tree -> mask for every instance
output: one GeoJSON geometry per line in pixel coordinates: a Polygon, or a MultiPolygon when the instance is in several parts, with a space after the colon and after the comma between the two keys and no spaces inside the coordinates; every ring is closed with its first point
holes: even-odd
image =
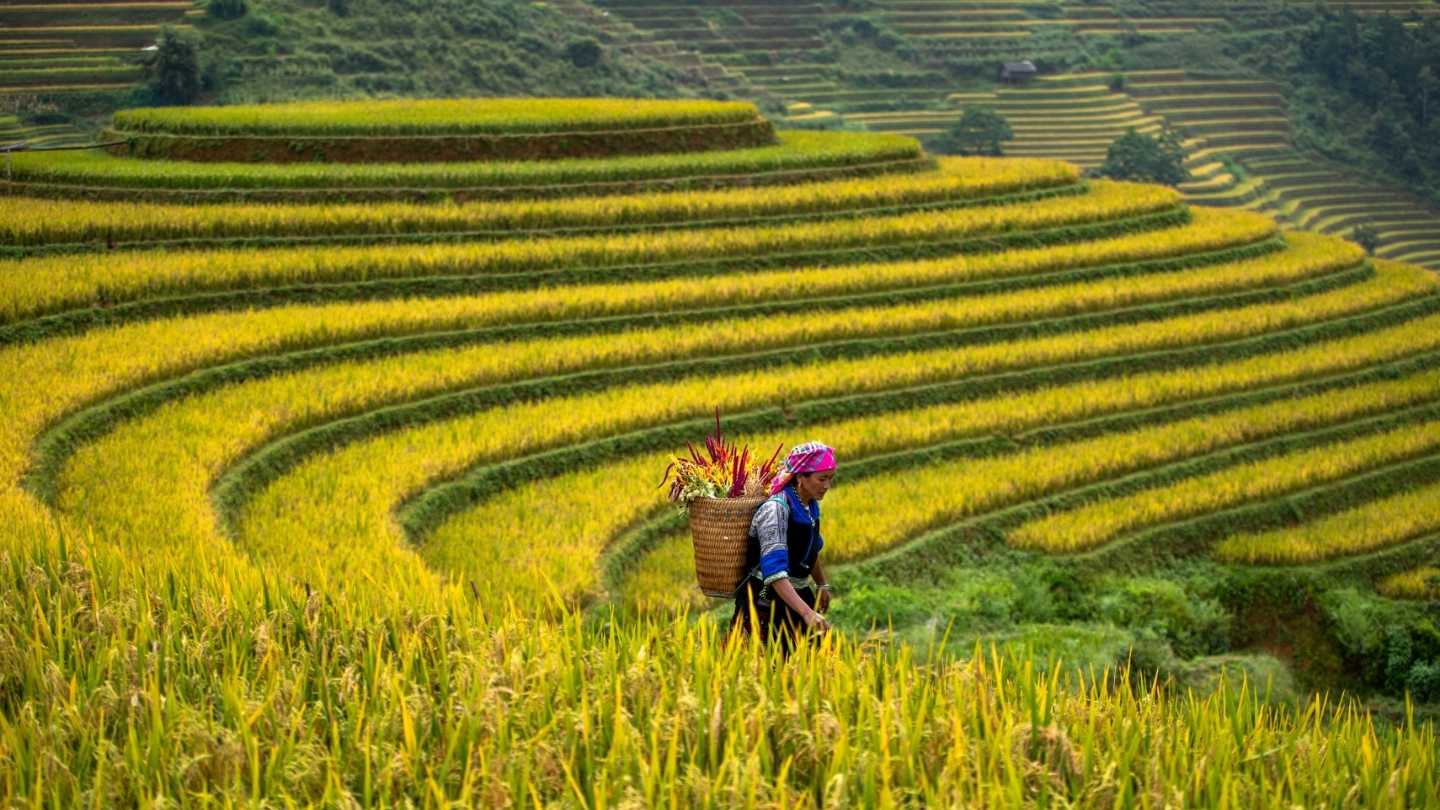
{"type": "Polygon", "coordinates": [[[198,96],[200,89],[200,70],[197,46],[193,39],[167,26],[162,31],[157,41],[155,50],[145,64],[145,74],[152,94],[159,102],[171,104],[188,104],[198,96]]]}
{"type": "Polygon", "coordinates": [[[1158,137],[1140,133],[1131,128],[1128,132],[1115,140],[1108,149],[1107,158],[1098,173],[1104,176],[1119,179],[1147,181],[1175,186],[1189,179],[1189,173],[1184,166],[1185,156],[1184,150],[1177,137],[1172,131],[1166,130],[1158,137]]]}
{"type": "Polygon", "coordinates": [[[1433,69],[1427,65],[1421,69],[1417,77],[1419,110],[1420,114],[1419,119],[1421,125],[1425,126],[1430,123],[1433,111],[1433,105],[1440,102],[1440,79],[1437,78],[1433,69]]]}
{"type": "Polygon", "coordinates": [[[1366,223],[1353,228],[1350,235],[1351,240],[1366,250],[1367,253],[1373,255],[1379,244],[1380,237],[1376,228],[1372,224],[1366,223]]]}
{"type": "Polygon", "coordinates": [[[600,43],[595,39],[587,37],[571,41],[566,48],[566,56],[576,68],[589,68],[599,63],[603,54],[600,43]]]}
{"type": "Polygon", "coordinates": [[[1002,155],[1002,142],[1014,139],[1014,134],[1006,119],[999,113],[987,107],[966,105],[959,120],[932,144],[935,150],[943,153],[968,155],[977,154],[1002,155]]]}
{"type": "Polygon", "coordinates": [[[247,0],[209,0],[206,6],[207,15],[218,19],[231,20],[244,16],[248,10],[247,0]]]}

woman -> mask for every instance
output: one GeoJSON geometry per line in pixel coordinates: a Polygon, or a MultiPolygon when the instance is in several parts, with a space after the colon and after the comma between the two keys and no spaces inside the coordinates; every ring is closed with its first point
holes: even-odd
{"type": "Polygon", "coordinates": [[[820,502],[832,484],[836,465],[833,449],[816,441],[795,446],[784,462],[782,470],[771,485],[771,497],[760,505],[751,521],[748,558],[749,574],[737,590],[732,626],[748,632],[758,632],[762,640],[777,639],[787,655],[795,637],[803,632],[822,633],[830,629],[824,615],[830,604],[830,586],[817,557],[824,544],[820,529],[820,502]]]}

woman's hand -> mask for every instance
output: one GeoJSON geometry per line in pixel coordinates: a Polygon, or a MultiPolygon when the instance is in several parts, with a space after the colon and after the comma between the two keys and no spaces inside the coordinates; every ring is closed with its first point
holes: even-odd
{"type": "Polygon", "coordinates": [[[816,609],[823,614],[828,612],[831,600],[831,591],[827,588],[820,588],[816,596],[816,609]]]}
{"type": "Polygon", "coordinates": [[[806,614],[805,619],[808,630],[813,633],[822,633],[827,632],[830,628],[828,621],[818,612],[811,610],[806,614]]]}

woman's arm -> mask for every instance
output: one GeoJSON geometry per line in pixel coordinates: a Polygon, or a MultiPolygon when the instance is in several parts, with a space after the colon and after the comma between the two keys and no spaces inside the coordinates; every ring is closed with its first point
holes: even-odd
{"type": "Polygon", "coordinates": [[[805,604],[803,600],[787,578],[775,581],[772,585],[774,592],[792,609],[802,617],[811,630],[823,631],[829,629],[828,621],[819,613],[805,604]]]}
{"type": "Polygon", "coordinates": [[[822,614],[827,612],[831,599],[831,593],[828,580],[817,557],[812,567],[812,577],[817,585],[816,602],[816,609],[822,614]]]}

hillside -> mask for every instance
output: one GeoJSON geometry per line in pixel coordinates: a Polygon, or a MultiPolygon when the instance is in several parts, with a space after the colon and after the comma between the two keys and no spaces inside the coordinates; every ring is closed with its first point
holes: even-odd
{"type": "Polygon", "coordinates": [[[2,0],[0,14],[0,146],[16,139],[36,143],[85,142],[108,114],[119,108],[157,102],[142,68],[166,27],[194,46],[198,103],[233,103],[321,97],[390,96],[449,97],[518,94],[672,97],[714,92],[706,78],[673,49],[621,46],[609,22],[586,16],[594,11],[580,1],[543,4],[506,0],[478,4],[453,0],[396,3],[389,0],[247,0],[212,4],[218,8],[238,5],[240,14],[207,12],[207,3],[184,0],[28,4],[2,0]]]}
{"type": "MultiPolygon", "coordinates": [[[[1419,88],[1415,55],[1436,50],[1440,6],[1419,0],[1328,4],[1371,21],[1332,62],[1360,66],[1354,76],[1327,83],[1323,67],[1302,41],[1323,19],[1314,4],[1227,0],[1221,4],[1177,0],[1011,3],[988,0],[817,0],[805,3],[741,0],[678,4],[667,0],[565,0],[545,4],[503,3],[249,0],[235,20],[186,2],[0,4],[0,63],[8,77],[0,88],[0,139],[52,144],[87,140],[110,111],[155,100],[139,77],[143,51],[165,24],[195,30],[200,102],[228,103],[322,97],[530,94],[739,97],[757,99],[766,113],[790,126],[863,128],[932,138],[957,120],[964,105],[990,105],[1008,116],[1017,134],[1009,153],[1071,160],[1088,169],[1100,165],[1109,143],[1129,129],[1178,131],[1190,153],[1187,197],[1194,202],[1264,211],[1289,225],[1344,236],[1376,232],[1376,255],[1440,268],[1440,173],[1424,103],[1399,137],[1376,119],[1378,99],[1440,93],[1419,88]],[[1041,65],[1042,79],[1029,86],[997,86],[998,63],[1029,58],[1041,65]],[[1411,43],[1375,26],[1384,19],[1411,33],[1411,43]],[[1391,78],[1404,83],[1403,91],[1385,91],[1391,78]]],[[[1402,105],[1386,102],[1385,118],[1402,105]]]]}
{"type": "Polygon", "coordinates": [[[1351,795],[1367,807],[1423,807],[1438,794],[1433,708],[1440,699],[1440,648],[1430,619],[1440,544],[1440,296],[1433,273],[1241,210],[1190,206],[1171,188],[1082,178],[1075,166],[1048,159],[933,158],[900,134],[773,130],[750,104],[592,99],[484,105],[392,102],[127,111],[112,121],[113,151],[18,154],[0,192],[0,404],[0,537],[5,553],[0,637],[9,645],[0,706],[34,721],[0,725],[12,762],[0,784],[17,797],[50,784],[57,801],[173,796],[337,803],[678,802],[728,806],[749,791],[788,805],[1047,803],[1110,807],[1133,795],[1173,797],[1187,805],[1313,806],[1351,795]],[[728,433],[759,449],[821,437],[840,453],[843,481],[826,501],[827,568],[840,587],[832,647],[756,666],[744,644],[724,647],[694,587],[685,520],[654,486],[669,459],[710,430],[717,407],[728,433]],[[420,140],[432,139],[429,160],[400,162],[420,140]],[[275,159],[232,163],[236,149],[275,159]],[[1356,712],[1355,695],[1391,721],[1356,712]],[[1345,690],[1339,707],[1311,690],[1345,690]]]}
{"type": "MultiPolygon", "coordinates": [[[[1298,227],[1346,236],[1363,224],[1379,232],[1378,255],[1440,267],[1440,204],[1432,178],[1440,175],[1433,156],[1392,165],[1376,157],[1375,143],[1357,135],[1371,129],[1370,113],[1305,72],[1296,45],[1319,18],[1312,3],[1217,2],[1174,0],[1018,3],[987,0],[874,0],[796,4],[756,0],[679,4],[662,0],[600,0],[600,5],[640,29],[641,41],[691,49],[734,75],[732,82],[786,110],[790,125],[857,126],[930,138],[956,122],[964,105],[991,106],[1008,117],[1017,136],[1007,153],[1060,158],[1093,168],[1103,162],[1107,145],[1131,127],[1149,133],[1167,127],[1183,134],[1195,180],[1184,188],[1192,201],[1260,210],[1298,227]],[[1000,86],[995,82],[1001,61],[1031,59],[1041,67],[1042,79],[1029,86],[1000,86]]],[[[1401,14],[1413,31],[1430,21],[1411,48],[1434,52],[1440,6],[1419,0],[1329,4],[1378,19],[1401,14]]],[[[1357,53],[1343,58],[1361,61],[1361,73],[1389,66],[1381,49],[1357,53]]],[[[1395,37],[1367,30],[1360,40],[1391,42],[1395,37]]]]}

